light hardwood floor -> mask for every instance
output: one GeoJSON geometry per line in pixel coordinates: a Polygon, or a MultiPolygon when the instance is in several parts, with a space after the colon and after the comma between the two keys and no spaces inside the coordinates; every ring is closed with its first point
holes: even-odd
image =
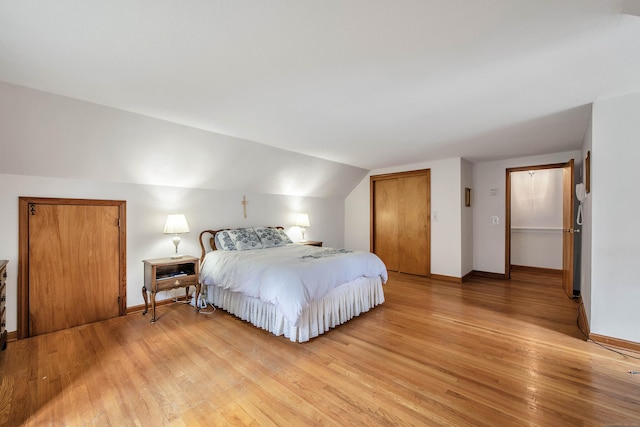
{"type": "Polygon", "coordinates": [[[640,370],[640,360],[628,358],[584,340],[577,326],[577,302],[565,297],[558,276],[515,272],[511,281],[474,278],[464,285],[393,274],[385,287],[386,303],[306,344],[296,344],[259,330],[219,310],[211,315],[197,315],[190,305],[176,304],[160,307],[155,325],[140,313],[11,343],[0,356],[0,425],[214,426],[221,425],[484,425],[493,426],[640,425],[640,376],[628,372],[640,370]]]}

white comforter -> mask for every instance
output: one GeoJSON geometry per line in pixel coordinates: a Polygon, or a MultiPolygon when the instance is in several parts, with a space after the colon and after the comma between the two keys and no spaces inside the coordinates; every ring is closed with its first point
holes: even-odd
{"type": "Polygon", "coordinates": [[[290,244],[285,246],[264,249],[241,251],[212,251],[207,254],[201,268],[201,283],[205,285],[215,285],[251,296],[276,305],[291,324],[297,326],[302,309],[311,301],[321,298],[338,286],[361,277],[381,277],[384,284],[387,280],[387,270],[382,261],[374,254],[362,251],[349,251],[296,244],[290,244]]]}

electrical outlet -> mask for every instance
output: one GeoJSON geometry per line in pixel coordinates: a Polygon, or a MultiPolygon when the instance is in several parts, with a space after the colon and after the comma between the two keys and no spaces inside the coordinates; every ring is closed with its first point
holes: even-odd
{"type": "Polygon", "coordinates": [[[497,216],[493,216],[492,215],[491,220],[492,225],[499,225],[499,217],[497,216]]]}

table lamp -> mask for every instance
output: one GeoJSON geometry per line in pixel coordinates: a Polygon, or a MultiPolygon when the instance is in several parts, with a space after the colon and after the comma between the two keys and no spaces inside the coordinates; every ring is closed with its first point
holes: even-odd
{"type": "Polygon", "coordinates": [[[302,235],[302,240],[300,241],[306,241],[305,236],[305,227],[307,227],[311,224],[309,222],[309,218],[308,214],[304,213],[301,213],[297,215],[296,223],[295,225],[299,227],[302,235]]]}
{"type": "Polygon", "coordinates": [[[175,254],[170,257],[172,258],[180,258],[183,256],[178,253],[178,247],[181,240],[179,234],[186,233],[190,231],[186,218],[184,214],[170,214],[167,218],[164,229],[163,234],[173,234],[175,235],[172,241],[175,246],[175,254]]]}

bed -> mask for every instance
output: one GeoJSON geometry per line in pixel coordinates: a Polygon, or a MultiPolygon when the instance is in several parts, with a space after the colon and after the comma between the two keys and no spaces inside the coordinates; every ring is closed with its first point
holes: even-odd
{"type": "Polygon", "coordinates": [[[253,227],[235,229],[205,230],[200,233],[201,259],[200,280],[206,295],[207,302],[277,336],[284,336],[295,342],[306,342],[344,323],[384,302],[383,285],[388,279],[386,265],[374,254],[362,251],[311,246],[292,242],[281,227],[253,227]]]}

